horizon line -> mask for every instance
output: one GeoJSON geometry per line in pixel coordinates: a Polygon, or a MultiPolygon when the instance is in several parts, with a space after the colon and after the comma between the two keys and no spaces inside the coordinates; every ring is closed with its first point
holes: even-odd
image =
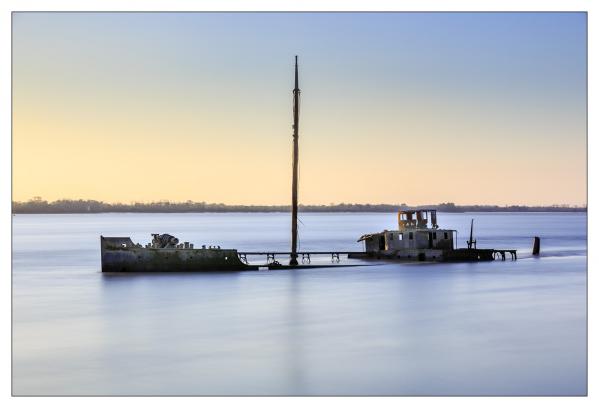
{"type": "MultiPolygon", "coordinates": [[[[282,207],[291,206],[291,204],[254,204],[240,203],[236,204],[230,203],[187,200],[177,201],[179,200],[158,199],[147,201],[139,200],[141,201],[131,200],[127,202],[121,201],[104,201],[99,199],[85,198],[63,198],[52,200],[46,200],[39,196],[35,196],[27,200],[20,201],[11,199],[11,204],[44,203],[50,205],[62,202],[94,202],[106,205],[121,205],[130,206],[137,205],[166,204],[172,205],[195,204],[214,206],[241,207],[282,207]]],[[[530,208],[539,207],[588,208],[588,203],[577,204],[567,203],[537,204],[460,204],[449,201],[446,202],[442,201],[437,203],[414,204],[400,203],[386,203],[382,202],[376,203],[372,202],[368,203],[352,202],[310,203],[299,203],[300,206],[330,207],[339,206],[386,206],[409,207],[444,206],[469,207],[526,207],[530,208]]]]}

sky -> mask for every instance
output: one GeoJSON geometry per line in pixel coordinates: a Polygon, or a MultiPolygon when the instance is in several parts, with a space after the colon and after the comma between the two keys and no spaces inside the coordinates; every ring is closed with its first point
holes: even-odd
{"type": "Polygon", "coordinates": [[[292,101],[294,55],[299,55],[301,99],[300,124],[300,204],[354,203],[463,204],[534,205],[586,205],[587,165],[586,134],[587,17],[585,13],[13,13],[13,124],[13,201],[25,201],[37,195],[45,199],[94,199],[111,202],[168,201],[200,201],[233,204],[289,204],[291,197],[292,101]]]}

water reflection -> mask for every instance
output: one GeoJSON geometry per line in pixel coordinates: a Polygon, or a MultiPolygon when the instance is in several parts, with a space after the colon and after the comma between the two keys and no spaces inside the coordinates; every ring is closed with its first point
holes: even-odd
{"type": "MultiPolygon", "coordinates": [[[[247,249],[284,249],[287,244],[277,231],[285,229],[289,218],[273,214],[129,215],[14,217],[13,312],[13,382],[15,394],[176,395],[463,395],[502,394],[517,395],[558,394],[578,395],[586,393],[586,218],[579,215],[482,215],[478,241],[507,241],[524,253],[530,252],[531,239],[521,229],[560,239],[543,238],[543,258],[519,257],[519,261],[476,264],[382,264],[378,266],[296,270],[205,273],[99,274],[99,234],[141,236],[150,223],[153,231],[167,231],[191,241],[247,249]],[[244,225],[262,225],[250,243],[235,227],[240,222],[244,225]],[[59,231],[64,240],[51,239],[59,231]],[[512,236],[509,226],[518,226],[512,236]]],[[[389,215],[384,214],[304,215],[303,250],[351,250],[357,234],[387,226],[389,215]]],[[[451,215],[453,225],[468,224],[470,215],[451,215]]]]}

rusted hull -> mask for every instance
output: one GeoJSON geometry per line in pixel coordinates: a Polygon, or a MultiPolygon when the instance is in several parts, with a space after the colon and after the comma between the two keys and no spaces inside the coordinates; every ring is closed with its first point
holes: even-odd
{"type": "Polygon", "coordinates": [[[495,259],[494,255],[497,251],[493,249],[450,249],[446,250],[430,249],[410,249],[408,250],[387,251],[373,252],[366,252],[358,254],[349,254],[348,257],[351,258],[390,259],[402,261],[414,261],[443,262],[468,262],[491,261],[495,259]]]}
{"type": "Polygon", "coordinates": [[[115,245],[115,241],[109,238],[101,237],[101,260],[102,272],[196,272],[219,271],[236,271],[257,269],[241,262],[235,249],[196,249],[128,247],[121,245],[115,245]]]}
{"type": "Polygon", "coordinates": [[[465,249],[459,249],[451,250],[447,251],[444,255],[444,260],[448,262],[452,262],[483,261],[490,261],[494,260],[494,249],[465,249]]]}

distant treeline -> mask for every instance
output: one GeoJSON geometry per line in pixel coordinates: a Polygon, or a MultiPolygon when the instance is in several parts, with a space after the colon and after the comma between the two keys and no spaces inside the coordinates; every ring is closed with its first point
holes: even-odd
{"type": "MultiPolygon", "coordinates": [[[[191,202],[193,201],[179,202],[162,201],[158,202],[125,204],[119,203],[106,203],[94,200],[74,200],[66,199],[49,202],[37,197],[25,202],[12,202],[12,212],[16,214],[44,214],[77,213],[135,212],[142,213],[174,213],[197,212],[290,212],[290,205],[228,205],[221,203],[191,202]]],[[[441,212],[561,212],[586,212],[586,207],[569,206],[565,205],[539,206],[530,206],[464,205],[456,205],[452,203],[443,203],[434,205],[416,206],[409,206],[404,203],[400,204],[357,204],[339,203],[341,204],[317,205],[300,205],[299,209],[303,212],[394,212],[400,209],[416,209],[420,208],[435,209],[441,212]]]]}

